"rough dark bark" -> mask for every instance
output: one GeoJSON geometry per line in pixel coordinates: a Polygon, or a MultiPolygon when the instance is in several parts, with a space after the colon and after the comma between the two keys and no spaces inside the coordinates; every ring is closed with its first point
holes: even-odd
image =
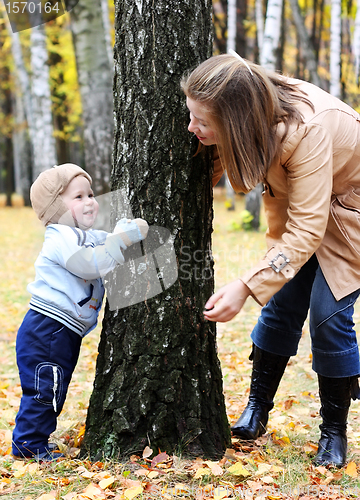
{"type": "Polygon", "coordinates": [[[178,278],[172,286],[155,297],[113,312],[107,304],[99,349],[96,377],[90,404],[83,450],[92,457],[123,457],[143,450],[146,444],[157,450],[220,458],[228,445],[230,436],[222,390],[222,376],[216,349],[216,325],[204,321],[202,310],[213,289],[213,264],[211,252],[212,213],[211,158],[199,155],[193,159],[194,145],[187,130],[188,115],[179,83],[183,74],[211,55],[212,45],[211,0],[117,0],[116,5],[115,82],[114,90],[116,117],[112,190],[123,189],[130,200],[133,216],[145,218],[149,224],[167,228],[173,237],[178,269],[178,278]]]}

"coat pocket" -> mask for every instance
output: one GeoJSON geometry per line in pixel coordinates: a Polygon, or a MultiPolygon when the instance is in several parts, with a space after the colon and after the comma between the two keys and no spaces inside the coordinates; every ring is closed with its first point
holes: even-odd
{"type": "Polygon", "coordinates": [[[349,245],[356,253],[360,255],[360,188],[356,188],[351,191],[343,195],[335,197],[332,201],[330,209],[331,214],[339,230],[349,245]]]}

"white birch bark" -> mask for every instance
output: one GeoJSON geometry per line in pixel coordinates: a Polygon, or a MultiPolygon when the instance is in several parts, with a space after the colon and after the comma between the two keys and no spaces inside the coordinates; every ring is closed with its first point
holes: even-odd
{"type": "Polygon", "coordinates": [[[49,70],[47,62],[48,56],[46,45],[46,37],[44,29],[44,24],[31,29],[30,39],[31,45],[31,92],[33,123],[33,139],[32,137],[34,165],[33,166],[33,180],[37,177],[40,172],[53,166],[57,163],[56,146],[53,127],[51,105],[51,97],[49,79],[49,70]]]}
{"type": "Polygon", "coordinates": [[[357,83],[359,83],[360,65],[360,0],[357,0],[357,9],[355,21],[353,41],[353,50],[354,58],[355,74],[357,83]]]}
{"type": "Polygon", "coordinates": [[[11,50],[15,68],[15,88],[13,93],[14,97],[14,112],[15,126],[13,136],[14,158],[14,167],[15,191],[23,195],[28,203],[28,192],[32,179],[30,175],[31,168],[28,170],[32,162],[32,149],[29,151],[27,140],[27,130],[31,145],[34,135],[34,122],[32,114],[32,109],[30,85],[30,79],[24,64],[20,40],[18,32],[13,33],[7,16],[4,16],[8,32],[11,38],[11,50]]]}
{"type": "Polygon", "coordinates": [[[28,128],[26,120],[26,115],[24,105],[24,100],[21,94],[19,81],[17,77],[15,77],[15,87],[12,92],[13,98],[13,107],[14,127],[12,135],[13,149],[14,176],[15,192],[23,196],[26,203],[28,203],[28,197],[31,181],[31,154],[28,133],[27,134],[28,128]]]}
{"type": "Polygon", "coordinates": [[[257,39],[259,51],[261,54],[262,50],[264,34],[264,26],[263,5],[263,1],[261,0],[255,0],[255,17],[256,21],[257,39]]]}
{"type": "Polygon", "coordinates": [[[236,0],[228,0],[227,9],[227,51],[232,50],[236,51],[236,23],[237,17],[236,4],[236,0]]]}
{"type": "Polygon", "coordinates": [[[109,61],[110,68],[113,70],[114,64],[113,52],[113,48],[111,38],[111,26],[109,12],[108,0],[101,0],[102,20],[103,18],[104,31],[105,39],[107,54],[109,61]]]}
{"type": "Polygon", "coordinates": [[[335,96],[341,98],[341,86],[340,82],[341,76],[341,0],[331,0],[331,25],[330,32],[331,36],[330,45],[330,93],[335,96]]]}
{"type": "Polygon", "coordinates": [[[260,64],[264,67],[270,70],[275,70],[276,64],[276,53],[279,43],[281,28],[282,8],[283,0],[269,0],[268,2],[262,48],[260,55],[260,64]]]}
{"type": "Polygon", "coordinates": [[[85,167],[93,179],[93,187],[96,194],[100,194],[109,191],[111,166],[111,159],[113,140],[113,107],[112,84],[112,72],[107,54],[105,34],[100,0],[82,0],[70,11],[71,21],[71,28],[73,33],[79,84],[83,110],[85,161],[85,167]]]}
{"type": "MultiPolygon", "coordinates": [[[[236,51],[236,33],[237,29],[236,22],[237,21],[236,0],[228,0],[227,11],[227,51],[231,50],[236,51]]],[[[228,177],[227,173],[225,173],[226,198],[228,210],[235,210],[235,194],[228,177]]]]}

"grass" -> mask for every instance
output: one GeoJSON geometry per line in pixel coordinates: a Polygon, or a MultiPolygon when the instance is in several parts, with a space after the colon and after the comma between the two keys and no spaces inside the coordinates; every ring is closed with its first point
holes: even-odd
{"type": "MultiPolygon", "coordinates": [[[[67,455],[66,460],[50,465],[18,464],[10,457],[11,434],[21,395],[21,391],[15,360],[15,342],[17,329],[27,309],[29,297],[25,285],[34,278],[33,264],[42,244],[44,230],[32,211],[15,198],[15,207],[4,207],[0,198],[0,230],[3,254],[0,272],[1,293],[0,322],[1,347],[0,358],[0,494],[11,500],[49,499],[54,498],[68,500],[108,498],[122,499],[137,498],[189,498],[198,500],[208,498],[298,499],[321,498],[359,498],[356,488],[360,488],[358,473],[360,435],[358,409],[358,402],[354,402],[350,410],[349,429],[349,461],[354,463],[355,468],[345,468],[339,471],[315,468],[311,464],[311,456],[315,453],[319,430],[319,403],[316,377],[312,371],[308,329],[306,325],[297,356],[291,359],[279,388],[270,417],[267,434],[255,442],[246,444],[234,439],[232,448],[217,465],[220,469],[199,459],[191,461],[184,459],[178,454],[151,468],[149,459],[136,457],[124,464],[114,462],[96,463],[81,461],[76,458],[86,416],[87,406],[93,383],[100,326],[83,340],[79,362],[73,377],[66,402],[54,437],[67,455]],[[231,466],[241,462],[249,476],[242,476],[231,473],[231,466]],[[103,480],[110,481],[110,486],[99,488],[103,480]]],[[[214,204],[215,213],[213,243],[217,288],[238,277],[265,253],[264,225],[259,232],[248,232],[238,229],[244,207],[244,197],[236,197],[236,211],[228,211],[225,207],[225,196],[221,189],[216,189],[214,204]]],[[[250,334],[260,312],[260,307],[250,298],[241,312],[234,320],[217,326],[219,355],[224,377],[224,391],[229,421],[234,423],[246,405],[252,365],[248,358],[251,348],[250,334]]],[[[355,319],[359,320],[359,309],[357,305],[355,319]]]]}

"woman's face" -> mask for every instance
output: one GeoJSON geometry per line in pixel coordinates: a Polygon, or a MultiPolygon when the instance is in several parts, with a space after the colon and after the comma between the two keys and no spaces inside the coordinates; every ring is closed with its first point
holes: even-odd
{"type": "Polygon", "coordinates": [[[200,142],[206,146],[213,145],[217,143],[216,134],[215,130],[212,126],[209,120],[209,114],[207,108],[203,105],[197,101],[187,97],[187,106],[190,112],[190,123],[188,127],[188,130],[196,135],[200,142]]]}

